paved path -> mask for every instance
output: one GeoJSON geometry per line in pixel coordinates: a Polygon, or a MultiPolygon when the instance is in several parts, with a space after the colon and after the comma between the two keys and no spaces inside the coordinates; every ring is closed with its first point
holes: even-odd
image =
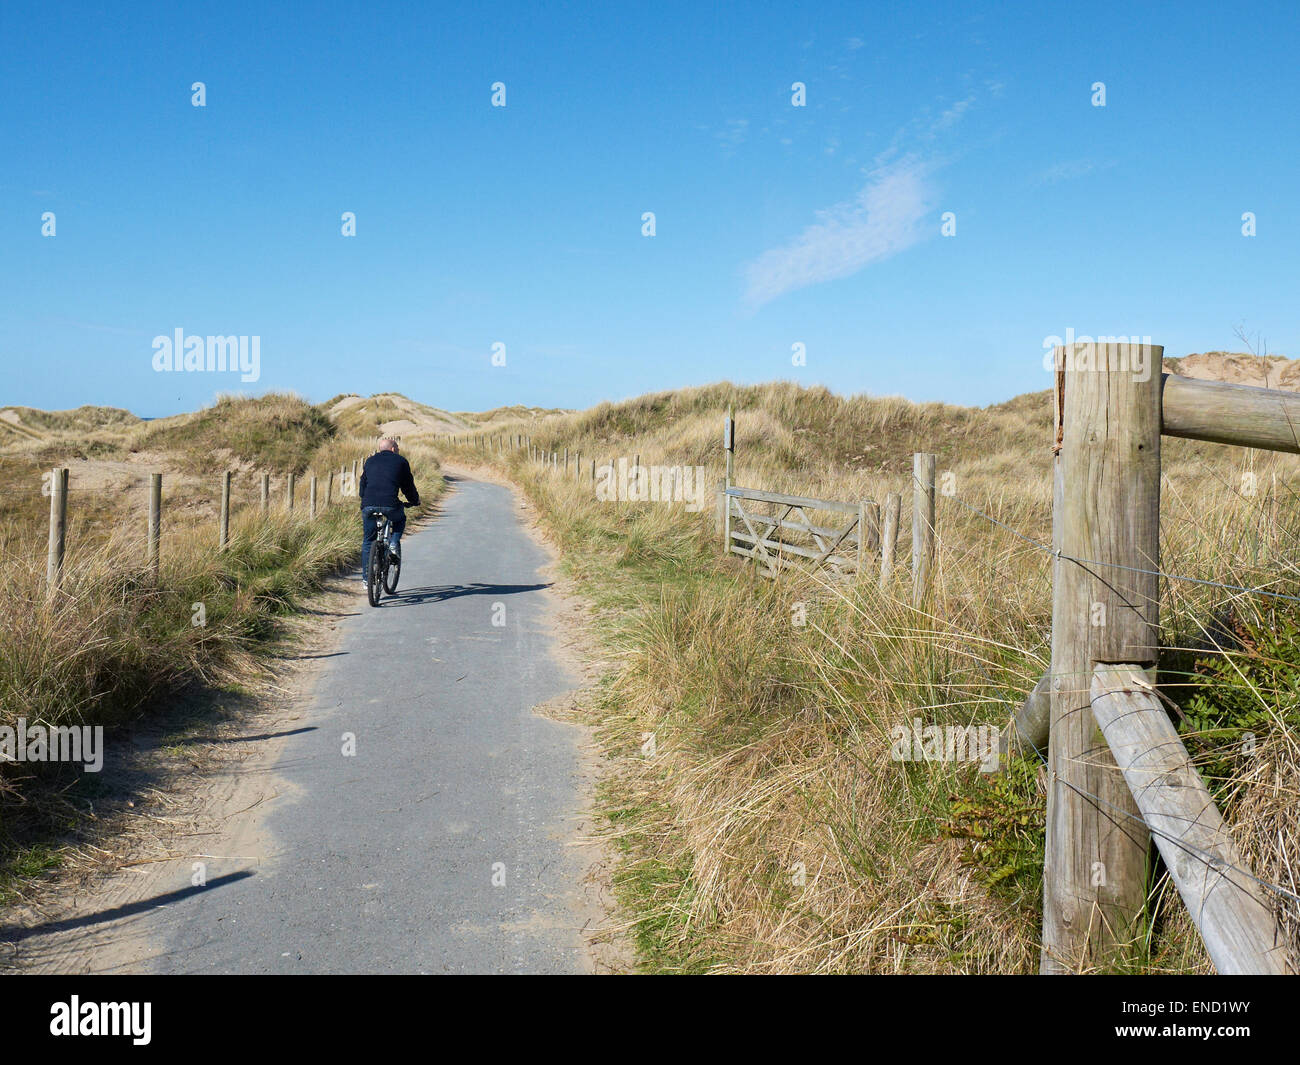
{"type": "MultiPolygon", "coordinates": [[[[264,840],[260,861],[212,861],[204,889],[188,889],[189,867],[168,872],[176,890],[130,904],[95,936],[121,934],[146,947],[130,970],[163,973],[581,972],[589,969],[579,927],[583,923],[580,849],[569,846],[582,804],[577,728],[534,715],[529,708],[575,685],[551,656],[540,570],[546,557],[520,527],[511,495],[505,487],[466,480],[455,485],[438,520],[405,540],[400,591],[375,610],[358,597],[356,613],[343,620],[341,645],[321,673],[313,703],[288,738],[272,771],[279,796],[259,806],[248,838],[264,840]],[[355,736],[355,756],[342,755],[348,733],[355,736]]],[[[64,968],[102,971],[93,954],[70,966],[64,941],[64,968]]]]}

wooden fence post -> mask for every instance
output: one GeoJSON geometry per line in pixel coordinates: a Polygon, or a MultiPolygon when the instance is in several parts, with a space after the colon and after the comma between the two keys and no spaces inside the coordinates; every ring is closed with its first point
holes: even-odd
{"type": "Polygon", "coordinates": [[[230,501],[231,492],[232,471],[227,470],[223,474],[219,529],[219,550],[223,551],[227,548],[229,541],[230,501]]]}
{"type": "Polygon", "coordinates": [[[57,590],[61,582],[66,546],[66,529],[67,495],[69,480],[69,468],[54,468],[51,475],[50,490],[51,498],[48,543],[47,572],[47,592],[51,594],[57,590]]]}
{"type": "Polygon", "coordinates": [[[287,480],[286,501],[287,510],[292,512],[294,508],[295,484],[295,473],[291,471],[288,474],[287,480]]]}
{"type": "Polygon", "coordinates": [[[335,475],[332,469],[329,472],[326,490],[325,505],[327,509],[331,506],[335,475]]]}
{"type": "Polygon", "coordinates": [[[581,479],[582,453],[578,450],[575,460],[575,482],[580,482],[581,479]]]}
{"type": "Polygon", "coordinates": [[[723,527],[724,555],[729,555],[731,551],[731,529],[732,509],[729,498],[725,494],[725,489],[732,487],[734,475],[734,435],[735,427],[733,406],[729,404],[726,419],[724,423],[724,444],[725,462],[723,527]]]}
{"type": "Polygon", "coordinates": [[[896,545],[901,513],[901,493],[888,493],[886,499],[882,533],[881,553],[880,586],[882,592],[886,590],[890,582],[896,555],[896,545]]]}
{"type": "Polygon", "coordinates": [[[860,581],[867,570],[867,558],[874,557],[880,546],[880,508],[878,503],[873,501],[862,501],[859,503],[857,568],[855,578],[860,581]]]}
{"type": "Polygon", "coordinates": [[[155,581],[158,577],[160,568],[161,487],[162,483],[162,473],[151,473],[149,485],[148,527],[147,546],[147,563],[152,571],[155,581]]]}
{"type": "Polygon", "coordinates": [[[924,606],[931,590],[932,570],[935,551],[935,473],[936,455],[929,453],[914,453],[913,510],[912,534],[913,538],[913,587],[912,602],[914,607],[920,608],[924,606]]]}
{"type": "Polygon", "coordinates": [[[268,473],[263,473],[261,479],[261,510],[264,516],[269,508],[269,500],[270,496],[269,487],[270,478],[268,473]]]}
{"type": "Polygon", "coordinates": [[[313,519],[317,512],[317,476],[312,473],[309,483],[310,515],[313,519]]]}
{"type": "Polygon", "coordinates": [[[858,515],[857,522],[858,542],[857,547],[855,580],[860,579],[865,571],[865,565],[867,550],[867,536],[868,502],[860,501],[858,505],[858,515]]]}
{"type": "Polygon", "coordinates": [[[1064,973],[1110,966],[1134,935],[1145,902],[1149,833],[1091,709],[1090,687],[1097,664],[1130,663],[1153,669],[1157,659],[1161,416],[1159,371],[1163,350],[1160,346],[1121,344],[1078,344],[1059,352],[1065,361],[1056,378],[1058,410],[1063,411],[1059,458],[1063,464],[1059,554],[1054,570],[1051,699],[1041,972],[1064,973]],[[1147,366],[1146,381],[1130,367],[1147,366]]]}

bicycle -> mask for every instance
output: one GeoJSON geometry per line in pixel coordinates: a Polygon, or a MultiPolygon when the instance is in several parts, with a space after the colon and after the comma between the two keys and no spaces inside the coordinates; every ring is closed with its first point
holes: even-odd
{"type": "Polygon", "coordinates": [[[380,512],[376,514],[377,524],[375,541],[371,546],[366,576],[367,599],[372,607],[378,607],[383,591],[393,596],[397,589],[400,576],[401,558],[391,552],[388,543],[391,532],[391,522],[389,513],[380,512]]]}

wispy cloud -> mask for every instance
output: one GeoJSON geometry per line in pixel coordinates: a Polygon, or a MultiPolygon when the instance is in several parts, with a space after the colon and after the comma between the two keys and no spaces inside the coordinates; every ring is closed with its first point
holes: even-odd
{"type": "Polygon", "coordinates": [[[817,212],[817,220],[786,245],[766,251],[745,268],[746,302],[755,309],[786,293],[818,283],[849,276],[867,266],[889,258],[918,243],[927,234],[921,223],[931,210],[932,194],[925,165],[910,157],[874,171],[856,198],[817,212]]]}
{"type": "Polygon", "coordinates": [[[955,125],[975,102],[975,97],[972,95],[956,102],[950,107],[943,111],[934,124],[930,132],[934,134],[948,129],[955,125]]]}
{"type": "Polygon", "coordinates": [[[1109,168],[1114,163],[1102,163],[1086,158],[1060,161],[1047,168],[1032,175],[1029,182],[1033,186],[1047,185],[1086,176],[1100,170],[1109,168]]]}
{"type": "Polygon", "coordinates": [[[728,119],[723,129],[714,132],[714,136],[722,148],[725,154],[732,154],[745,140],[749,131],[749,123],[747,119],[728,119]]]}

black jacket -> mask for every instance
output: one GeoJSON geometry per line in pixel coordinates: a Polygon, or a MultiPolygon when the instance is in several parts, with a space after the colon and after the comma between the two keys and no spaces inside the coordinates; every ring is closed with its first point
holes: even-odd
{"type": "Polygon", "coordinates": [[[390,507],[399,505],[398,490],[404,492],[410,505],[419,505],[419,499],[408,460],[392,451],[378,451],[365,461],[359,485],[361,507],[374,506],[390,507]]]}

